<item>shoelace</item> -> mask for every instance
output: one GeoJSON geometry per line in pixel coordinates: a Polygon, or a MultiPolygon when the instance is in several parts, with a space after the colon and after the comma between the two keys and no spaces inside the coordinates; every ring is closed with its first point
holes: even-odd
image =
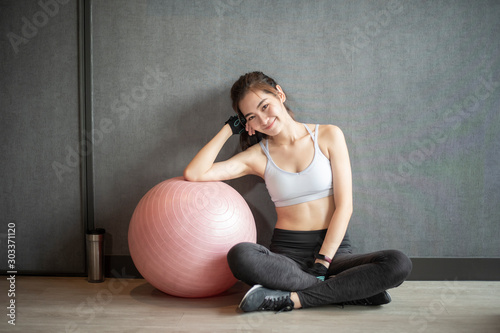
{"type": "Polygon", "coordinates": [[[274,311],[279,310],[275,313],[279,313],[284,311],[288,311],[292,310],[291,303],[291,302],[288,297],[284,296],[276,297],[271,297],[273,296],[269,297],[266,297],[264,301],[259,308],[261,310],[272,310],[274,311]]]}

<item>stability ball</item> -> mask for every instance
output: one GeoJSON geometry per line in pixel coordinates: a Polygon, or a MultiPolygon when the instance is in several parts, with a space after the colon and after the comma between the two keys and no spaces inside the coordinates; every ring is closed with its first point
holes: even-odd
{"type": "Polygon", "coordinates": [[[128,240],[131,256],[136,267],[146,281],[156,288],[170,295],[193,298],[214,296],[225,291],[235,284],[236,280],[229,268],[226,257],[230,247],[241,242],[256,242],[256,229],[253,216],[246,202],[240,194],[230,186],[222,182],[186,182],[182,176],[161,182],[146,193],[135,208],[128,231],[128,240]]]}

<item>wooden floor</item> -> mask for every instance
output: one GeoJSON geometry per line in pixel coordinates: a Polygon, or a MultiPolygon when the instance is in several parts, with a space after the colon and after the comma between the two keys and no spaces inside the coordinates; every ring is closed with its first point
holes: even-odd
{"type": "Polygon", "coordinates": [[[297,310],[276,314],[272,312],[260,312],[244,314],[237,311],[237,305],[248,287],[240,282],[220,296],[202,299],[186,299],[174,297],[161,293],[143,280],[107,279],[104,283],[92,284],[81,278],[27,277],[16,276],[15,297],[9,297],[10,282],[3,275],[0,284],[2,318],[0,324],[0,331],[5,332],[243,332],[393,332],[401,333],[408,332],[456,332],[500,333],[500,282],[457,281],[427,282],[408,281],[398,288],[391,290],[393,302],[387,305],[378,307],[348,306],[344,307],[330,306],[312,309],[297,310]],[[15,299],[15,327],[9,324],[9,301],[15,299]]]}

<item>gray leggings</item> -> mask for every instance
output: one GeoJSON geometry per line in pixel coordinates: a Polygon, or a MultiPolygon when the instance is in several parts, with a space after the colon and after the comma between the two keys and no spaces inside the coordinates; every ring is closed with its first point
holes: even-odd
{"type": "Polygon", "coordinates": [[[314,252],[319,250],[325,231],[301,232],[296,232],[295,239],[311,239],[311,233],[322,233],[323,237],[315,237],[315,242],[292,242],[276,245],[281,237],[276,237],[276,229],[271,246],[272,251],[261,245],[252,243],[241,243],[234,246],[228,253],[228,263],[235,277],[240,280],[250,285],[260,284],[271,289],[290,291],[296,292],[304,308],[316,306],[340,303],[367,298],[375,295],[385,290],[399,286],[407,277],[411,271],[412,264],[409,258],[401,252],[396,250],[387,250],[364,254],[351,254],[350,250],[340,249],[333,258],[325,281],[321,281],[314,276],[304,271],[314,262],[314,252]]]}

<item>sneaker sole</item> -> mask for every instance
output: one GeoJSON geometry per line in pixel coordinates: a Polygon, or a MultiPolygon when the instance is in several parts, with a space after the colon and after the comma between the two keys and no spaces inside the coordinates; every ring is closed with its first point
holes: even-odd
{"type": "Polygon", "coordinates": [[[385,291],[385,294],[387,299],[387,303],[384,304],[388,304],[392,302],[392,298],[389,292],[385,291]]]}
{"type": "Polygon", "coordinates": [[[245,294],[238,307],[241,309],[242,309],[242,306],[244,303],[249,294],[250,294],[255,290],[263,287],[263,286],[258,284],[256,285],[255,285],[245,294]]]}

